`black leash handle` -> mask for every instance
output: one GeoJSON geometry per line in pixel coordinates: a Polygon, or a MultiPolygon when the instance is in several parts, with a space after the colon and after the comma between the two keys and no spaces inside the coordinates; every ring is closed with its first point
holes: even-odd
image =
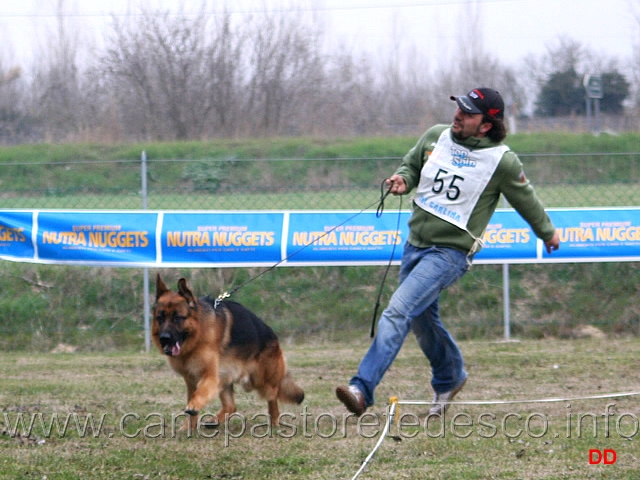
{"type": "Polygon", "coordinates": [[[388,191],[384,192],[384,187],[387,179],[386,179],[381,182],[380,189],[380,200],[378,206],[376,210],[376,217],[379,218],[381,217],[384,211],[384,202],[387,197],[391,192],[391,187],[386,190],[388,191]]]}
{"type": "MultiPolygon", "coordinates": [[[[397,243],[398,234],[396,233],[390,257],[382,279],[376,300],[372,320],[370,334],[370,338],[374,338],[375,334],[375,327],[380,305],[380,301],[385,282],[391,266],[395,254],[395,250],[397,243]]],[[[375,215],[380,218],[384,210],[384,201],[391,191],[390,187],[384,194],[384,187],[386,179],[381,184],[381,198],[375,215]]],[[[398,211],[396,230],[398,232],[399,228],[402,206],[402,197],[400,197],[400,203],[398,211]]]]}

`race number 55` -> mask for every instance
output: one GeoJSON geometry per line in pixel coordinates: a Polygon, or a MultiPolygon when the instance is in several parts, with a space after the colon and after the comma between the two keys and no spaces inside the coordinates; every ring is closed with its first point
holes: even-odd
{"type": "Polygon", "coordinates": [[[457,199],[460,195],[461,191],[458,185],[465,180],[463,177],[453,174],[449,182],[447,176],[450,173],[440,167],[434,178],[434,184],[431,190],[436,194],[441,194],[446,188],[446,197],[452,201],[457,199]]]}

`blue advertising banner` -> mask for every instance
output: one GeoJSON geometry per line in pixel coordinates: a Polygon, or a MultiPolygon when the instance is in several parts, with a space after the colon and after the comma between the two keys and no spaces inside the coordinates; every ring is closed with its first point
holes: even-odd
{"type": "Polygon", "coordinates": [[[191,213],[176,212],[163,214],[161,234],[161,261],[166,264],[203,265],[212,264],[233,266],[273,264],[281,260],[283,213],[257,212],[246,213],[238,212],[191,213]]]}
{"type": "Polygon", "coordinates": [[[586,261],[606,260],[610,258],[616,258],[620,260],[637,260],[640,255],[640,209],[603,208],[594,210],[577,210],[573,209],[561,210],[553,210],[549,214],[553,222],[558,227],[561,243],[561,249],[551,255],[544,253],[543,259],[562,261],[575,261],[579,259],[586,261]]]}
{"type": "Polygon", "coordinates": [[[38,212],[37,217],[37,258],[48,263],[73,263],[123,266],[155,263],[157,255],[155,237],[158,214],[142,212],[59,212],[38,212]]]}
{"type": "Polygon", "coordinates": [[[16,259],[23,259],[27,260],[34,257],[34,246],[32,241],[33,219],[33,212],[15,211],[0,211],[0,257],[12,257],[16,259]]]}
{"type": "Polygon", "coordinates": [[[547,253],[542,241],[538,239],[523,219],[515,212],[510,210],[496,211],[484,235],[484,248],[475,258],[475,263],[559,263],[617,261],[640,261],[640,208],[631,207],[625,208],[571,209],[547,209],[548,213],[559,233],[561,245],[559,250],[547,253]]]}
{"type": "Polygon", "coordinates": [[[536,260],[538,256],[538,242],[537,238],[529,226],[516,211],[507,210],[505,211],[496,211],[487,227],[483,236],[483,248],[475,257],[475,263],[505,263],[519,261],[536,260]]]}
{"type": "Polygon", "coordinates": [[[395,261],[399,261],[402,253],[402,245],[406,240],[408,231],[407,224],[410,212],[402,212],[399,219],[397,214],[384,214],[379,218],[372,212],[357,213],[340,211],[342,212],[310,212],[290,213],[289,218],[286,257],[288,265],[302,265],[324,263],[347,265],[364,264],[372,265],[388,263],[392,254],[395,261]]]}
{"type": "MultiPolygon", "coordinates": [[[[94,211],[0,210],[0,259],[22,262],[90,265],[94,266],[215,267],[334,265],[381,265],[390,262],[399,263],[408,234],[409,211],[384,212],[379,218],[374,212],[340,211],[256,211],[250,212],[154,211],[94,211]]],[[[484,247],[475,257],[474,263],[496,264],[505,263],[552,263],[640,261],[640,207],[624,208],[566,209],[547,209],[562,239],[560,249],[548,255],[543,244],[519,215],[511,210],[496,210],[483,236],[484,247]]]]}

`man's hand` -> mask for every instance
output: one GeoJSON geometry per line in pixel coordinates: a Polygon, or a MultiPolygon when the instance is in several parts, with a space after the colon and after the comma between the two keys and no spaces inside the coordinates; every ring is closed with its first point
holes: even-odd
{"type": "Polygon", "coordinates": [[[554,251],[559,249],[560,245],[560,241],[558,232],[555,230],[553,238],[545,242],[546,250],[548,254],[551,254],[553,250],[554,251]]]}
{"type": "Polygon", "coordinates": [[[401,176],[394,174],[389,178],[385,180],[385,184],[390,192],[395,195],[403,195],[406,191],[406,184],[404,180],[401,176]]]}

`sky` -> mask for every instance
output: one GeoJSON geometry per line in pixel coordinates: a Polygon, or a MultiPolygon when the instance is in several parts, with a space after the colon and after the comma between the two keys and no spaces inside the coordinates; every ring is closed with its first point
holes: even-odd
{"type": "MultiPolygon", "coordinates": [[[[314,8],[323,22],[328,41],[354,52],[377,54],[388,52],[392,45],[414,45],[427,51],[438,49],[454,56],[461,41],[478,41],[470,35],[472,19],[479,19],[485,48],[505,65],[515,65],[529,55],[542,55],[563,36],[579,42],[592,52],[624,61],[631,58],[634,46],[640,45],[640,0],[320,0],[226,0],[227,9],[236,15],[259,14],[265,4],[278,14],[286,14],[293,7],[314,8]]],[[[181,3],[186,3],[185,11],[197,11],[196,6],[206,1],[207,11],[220,12],[226,2],[221,0],[0,0],[0,61],[10,55],[13,63],[22,64],[34,58],[46,46],[48,36],[55,28],[56,5],[61,1],[69,23],[78,33],[81,42],[91,45],[99,40],[111,21],[111,15],[125,16],[129,13],[138,13],[140,3],[173,11],[181,3]]]]}

